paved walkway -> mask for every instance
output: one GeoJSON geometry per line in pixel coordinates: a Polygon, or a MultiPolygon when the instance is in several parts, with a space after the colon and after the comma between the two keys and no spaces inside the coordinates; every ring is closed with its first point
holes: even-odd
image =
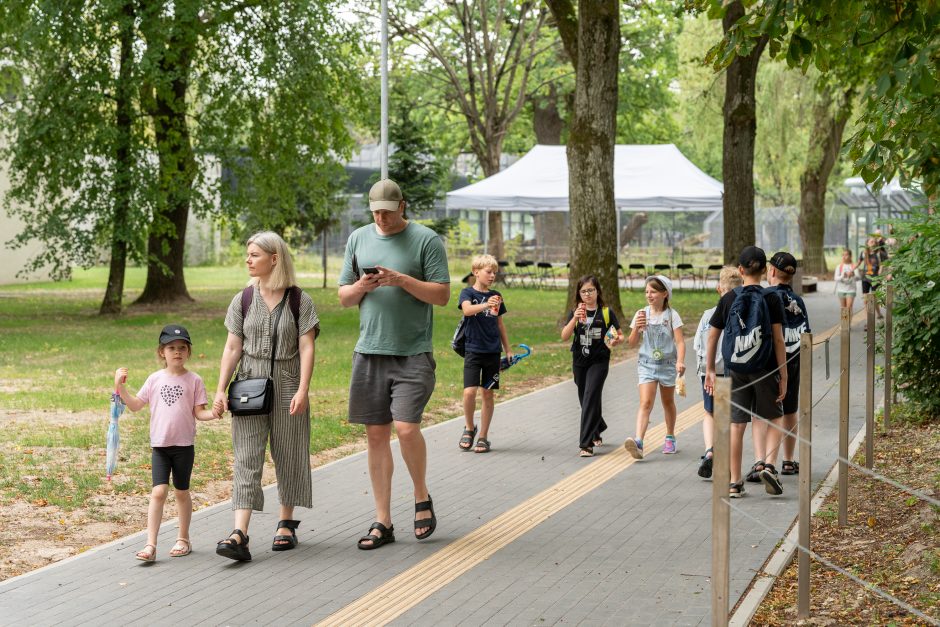
{"type": "MultiPolygon", "coordinates": [[[[269,549],[276,521],[276,491],[268,487],[265,512],[255,515],[251,529],[253,562],[240,564],[214,556],[214,543],[231,531],[232,517],[228,502],[196,513],[192,525],[194,552],[184,559],[166,556],[176,536],[175,524],[165,524],[160,535],[158,561],[150,566],[133,559],[145,540],[142,532],[0,585],[0,624],[312,624],[329,619],[332,624],[461,625],[632,624],[693,625],[710,623],[710,485],[695,475],[701,451],[701,397],[695,385],[680,402],[679,454],[669,457],[656,452],[663,433],[661,408],[654,411],[648,458],[635,464],[619,445],[633,430],[637,400],[635,360],[612,368],[605,395],[606,443],[592,460],[577,457],[578,410],[575,384],[567,382],[497,405],[492,433],[493,451],[485,456],[457,450],[462,418],[427,428],[430,484],[440,524],[432,539],[418,543],[411,534],[413,512],[406,471],[397,454],[393,513],[399,541],[374,552],[357,551],[355,542],[372,521],[372,504],[364,455],[357,454],[313,471],[315,509],[298,511],[300,545],[294,552],[274,553],[269,549]]],[[[796,516],[796,477],[784,477],[784,496],[772,498],[757,484],[736,504],[774,529],[757,528],[739,513],[733,516],[731,597],[736,601],[796,516]]],[[[838,389],[833,389],[814,410],[814,481],[819,482],[831,466],[837,447],[838,389]]],[[[837,302],[826,286],[806,299],[817,333],[838,323],[837,302]]],[[[832,378],[826,382],[823,350],[814,354],[814,398],[818,399],[838,375],[839,339],[835,335],[830,348],[832,378]]],[[[852,435],[863,426],[864,374],[861,365],[852,369],[852,435]]],[[[861,363],[863,347],[860,324],[853,330],[853,362],[861,363]]],[[[751,458],[748,436],[745,462],[751,458]]],[[[690,350],[686,365],[695,365],[690,350]]]]}

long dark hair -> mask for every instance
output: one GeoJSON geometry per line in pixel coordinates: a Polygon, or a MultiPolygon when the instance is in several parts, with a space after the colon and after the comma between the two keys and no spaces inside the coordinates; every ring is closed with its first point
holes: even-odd
{"type": "Polygon", "coordinates": [[[590,283],[593,285],[597,293],[597,307],[605,307],[603,299],[601,286],[597,278],[593,275],[584,275],[578,281],[576,291],[576,304],[579,304],[583,302],[581,296],[581,289],[585,284],[590,283]]]}

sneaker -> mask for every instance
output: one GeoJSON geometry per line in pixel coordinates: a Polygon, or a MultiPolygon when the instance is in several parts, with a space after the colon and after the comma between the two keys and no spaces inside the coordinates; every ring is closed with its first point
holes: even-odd
{"type": "Polygon", "coordinates": [[[643,449],[642,442],[632,438],[628,438],[624,443],[624,447],[633,458],[638,460],[643,459],[643,449]]]}
{"type": "Polygon", "coordinates": [[[697,472],[698,476],[704,479],[708,479],[712,477],[713,469],[713,458],[708,454],[713,451],[710,447],[706,452],[706,454],[701,457],[701,462],[697,472]]]}
{"type": "Polygon", "coordinates": [[[736,483],[729,483],[729,498],[739,498],[743,497],[745,493],[744,482],[740,482],[736,483]]]}
{"type": "Polygon", "coordinates": [[[677,452],[676,443],[676,439],[667,437],[664,442],[662,449],[662,454],[674,454],[677,452]]]}
{"type": "Polygon", "coordinates": [[[759,475],[761,480],[764,484],[767,493],[773,495],[781,495],[783,492],[783,488],[773,464],[765,464],[764,469],[760,471],[759,475]]]}

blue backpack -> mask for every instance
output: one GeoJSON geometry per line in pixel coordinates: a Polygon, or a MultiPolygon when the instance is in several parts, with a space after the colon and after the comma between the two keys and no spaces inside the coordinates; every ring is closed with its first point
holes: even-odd
{"type": "Polygon", "coordinates": [[[782,303],[784,310],[783,335],[788,360],[800,348],[801,334],[810,331],[805,305],[802,298],[794,292],[789,285],[781,284],[774,287],[769,287],[764,291],[776,293],[782,303]]]}
{"type": "Polygon", "coordinates": [[[773,343],[769,309],[765,301],[762,286],[745,286],[734,289],[735,297],[727,318],[722,341],[722,355],[726,369],[741,373],[754,373],[764,369],[773,350],[773,343]]]}

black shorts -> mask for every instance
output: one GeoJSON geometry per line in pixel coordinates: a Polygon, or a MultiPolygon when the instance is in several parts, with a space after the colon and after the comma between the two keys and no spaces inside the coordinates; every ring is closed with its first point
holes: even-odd
{"type": "Polygon", "coordinates": [[[170,475],[172,474],[174,488],[188,491],[194,462],[194,445],[186,446],[152,447],[152,480],[153,486],[169,484],[170,475]]]}
{"type": "Polygon", "coordinates": [[[783,405],[775,401],[778,395],[779,376],[775,373],[769,375],[763,371],[747,374],[731,371],[732,390],[731,395],[732,404],[731,417],[731,423],[745,424],[751,421],[751,414],[768,419],[780,418],[783,414],[783,405]]]}
{"type": "Polygon", "coordinates": [[[865,294],[869,293],[874,292],[874,287],[872,281],[869,279],[863,278],[861,282],[862,286],[862,293],[865,294]]]}
{"type": "Polygon", "coordinates": [[[797,357],[787,364],[788,381],[787,385],[786,396],[783,401],[783,410],[784,414],[792,414],[797,412],[799,408],[799,396],[800,368],[799,357],[797,357]]]}
{"type": "Polygon", "coordinates": [[[499,377],[500,353],[478,353],[468,352],[465,354],[463,375],[464,381],[464,388],[475,387],[483,387],[489,389],[499,389],[499,377]]]}

